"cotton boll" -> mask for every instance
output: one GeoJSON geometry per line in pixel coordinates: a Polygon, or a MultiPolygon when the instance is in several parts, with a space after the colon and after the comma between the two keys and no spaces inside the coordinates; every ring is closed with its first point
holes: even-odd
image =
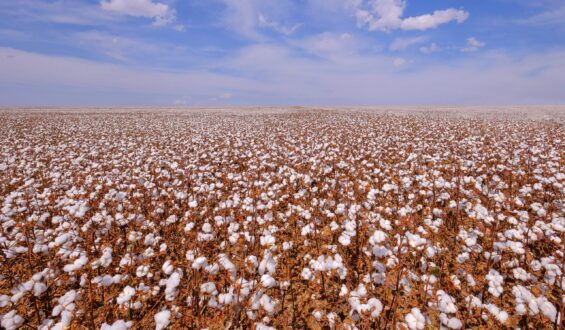
{"type": "Polygon", "coordinates": [[[169,275],[173,272],[174,268],[170,260],[166,260],[162,267],[162,271],[167,275],[169,275]]]}
{"type": "Polygon", "coordinates": [[[219,294],[218,297],[218,302],[223,305],[229,305],[233,303],[235,298],[233,293],[233,289],[234,288],[230,287],[230,292],[226,293],[219,294]]]}
{"type": "Polygon", "coordinates": [[[487,275],[486,278],[488,282],[489,286],[488,292],[495,296],[495,297],[499,297],[502,293],[503,291],[503,287],[502,287],[504,280],[503,278],[497,270],[491,269],[487,275]]]}
{"type": "MultiPolygon", "coordinates": [[[[269,326],[264,324],[260,322],[256,323],[255,324],[255,328],[258,330],[274,330],[277,328],[269,326]]],[[[254,318],[249,318],[252,319],[254,318]]]]}
{"type": "Polygon", "coordinates": [[[438,290],[437,294],[438,298],[439,310],[443,313],[452,314],[450,313],[455,313],[457,312],[457,308],[455,304],[455,299],[446,293],[442,290],[438,290]]]}
{"type": "Polygon", "coordinates": [[[103,323],[101,327],[101,330],[129,330],[132,326],[132,321],[117,320],[112,325],[106,324],[108,323],[103,323]]]}
{"type": "Polygon", "coordinates": [[[130,301],[133,296],[135,295],[136,291],[135,289],[128,285],[123,290],[116,299],[116,301],[119,305],[123,305],[130,301]]]}
{"type": "Polygon", "coordinates": [[[427,257],[429,258],[433,258],[436,254],[437,250],[433,247],[428,245],[425,251],[427,257]]]}
{"type": "Polygon", "coordinates": [[[23,324],[24,320],[15,310],[12,310],[7,313],[3,315],[0,316],[0,323],[4,329],[9,330],[13,330],[17,329],[23,324]]]}
{"type": "Polygon", "coordinates": [[[553,304],[545,297],[540,297],[538,298],[537,299],[537,303],[543,315],[544,315],[548,318],[554,323],[557,316],[557,310],[553,304]]]}
{"type": "Polygon", "coordinates": [[[340,291],[339,296],[341,297],[346,296],[349,292],[348,288],[344,285],[342,285],[340,291]]]}
{"type": "Polygon", "coordinates": [[[201,283],[200,291],[203,293],[207,293],[214,296],[218,294],[215,283],[213,282],[207,282],[202,284],[201,283]]]}
{"type": "Polygon", "coordinates": [[[462,323],[458,318],[454,317],[449,318],[446,314],[442,313],[440,315],[440,320],[442,324],[451,329],[458,329],[462,328],[462,323]]]}
{"type": "Polygon", "coordinates": [[[228,257],[224,254],[220,254],[219,257],[219,262],[222,267],[230,273],[231,280],[235,280],[235,278],[237,270],[235,266],[228,257]]]}
{"type": "Polygon", "coordinates": [[[301,276],[304,280],[309,281],[312,279],[314,274],[312,272],[308,267],[304,267],[301,272],[301,276]]]}
{"type": "Polygon", "coordinates": [[[2,294],[1,296],[0,294],[0,308],[7,306],[10,301],[10,296],[2,294]]]}
{"type": "Polygon", "coordinates": [[[103,251],[103,255],[99,259],[92,263],[93,268],[96,269],[100,267],[106,268],[107,267],[111,264],[112,260],[112,248],[108,247],[106,247],[103,251]]]}
{"type": "Polygon", "coordinates": [[[262,283],[263,287],[268,288],[275,286],[276,282],[276,281],[273,277],[268,274],[265,274],[261,276],[261,285],[262,283]]]}
{"type": "Polygon", "coordinates": [[[272,315],[274,313],[277,302],[266,294],[263,294],[259,300],[260,304],[265,310],[269,315],[272,315]]]}
{"type": "Polygon", "coordinates": [[[171,313],[169,310],[165,309],[160,312],[156,314],[155,314],[154,318],[156,326],[155,330],[162,330],[167,328],[170,323],[170,319],[171,313]]]}
{"type": "Polygon", "coordinates": [[[196,270],[199,270],[206,267],[208,264],[206,257],[197,257],[192,264],[192,268],[196,270]]]}
{"type": "Polygon", "coordinates": [[[217,263],[213,263],[215,264],[208,265],[204,270],[211,275],[214,275],[218,273],[220,269],[219,265],[217,263]]]}
{"type": "Polygon", "coordinates": [[[188,234],[188,233],[192,231],[195,226],[195,223],[194,222],[190,222],[186,224],[184,228],[184,232],[188,234]]]}
{"type": "Polygon", "coordinates": [[[339,236],[338,241],[341,245],[346,246],[350,245],[351,241],[351,235],[348,233],[350,232],[344,232],[339,236]]]}
{"type": "Polygon", "coordinates": [[[508,314],[504,311],[499,309],[496,305],[492,304],[486,304],[485,306],[487,309],[499,322],[504,324],[506,321],[508,317],[508,314]]]}
{"type": "Polygon", "coordinates": [[[166,281],[165,296],[166,300],[169,301],[173,301],[176,297],[178,293],[177,288],[179,286],[182,276],[182,274],[178,272],[173,272],[170,276],[166,281]]]}
{"type": "Polygon", "coordinates": [[[172,224],[176,223],[178,219],[176,215],[171,215],[165,220],[166,224],[172,224]]]}
{"type": "MultiPolygon", "coordinates": [[[[38,297],[39,296],[44,292],[47,290],[47,286],[43,283],[39,282],[35,282],[33,288],[33,292],[34,296],[38,297]]],[[[1,306],[1,302],[0,304],[1,306]]]]}
{"type": "Polygon", "coordinates": [[[149,266],[145,265],[141,265],[137,267],[136,272],[136,276],[139,277],[144,277],[148,275],[149,271],[149,266]]]}
{"type": "Polygon", "coordinates": [[[380,244],[381,243],[385,241],[387,237],[386,233],[383,232],[377,229],[369,239],[369,243],[372,245],[380,244]]]}
{"type": "Polygon", "coordinates": [[[262,275],[266,273],[271,274],[275,273],[276,267],[276,262],[273,257],[270,251],[265,251],[264,256],[258,267],[259,274],[262,275]]]}
{"type": "Polygon", "coordinates": [[[425,326],[426,322],[424,315],[422,314],[418,308],[412,308],[410,313],[406,315],[405,320],[406,324],[410,330],[423,330],[425,326]]]}
{"type": "Polygon", "coordinates": [[[76,259],[73,263],[65,265],[63,268],[64,272],[70,272],[68,273],[76,271],[80,269],[85,265],[87,264],[88,260],[88,259],[85,255],[81,255],[80,257],[76,259]]]}
{"type": "Polygon", "coordinates": [[[370,298],[367,303],[371,308],[371,318],[376,319],[374,318],[378,318],[381,313],[383,309],[383,305],[382,305],[381,301],[376,298],[370,298]]]}

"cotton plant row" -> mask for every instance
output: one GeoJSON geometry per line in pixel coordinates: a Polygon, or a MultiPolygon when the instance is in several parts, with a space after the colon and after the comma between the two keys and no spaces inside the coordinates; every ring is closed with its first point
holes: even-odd
{"type": "Polygon", "coordinates": [[[120,112],[91,110],[84,112],[1,112],[0,127],[0,324],[5,329],[28,327],[43,329],[90,328],[112,329],[233,328],[321,328],[350,329],[383,328],[411,329],[516,328],[557,329],[562,327],[565,302],[564,248],[565,230],[565,131],[560,120],[522,118],[509,114],[498,116],[461,115],[423,112],[397,114],[327,111],[247,112],[239,116],[229,112],[120,112]]]}

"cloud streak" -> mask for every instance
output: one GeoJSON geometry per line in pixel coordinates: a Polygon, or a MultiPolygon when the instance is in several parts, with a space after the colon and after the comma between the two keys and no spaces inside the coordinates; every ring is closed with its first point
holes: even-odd
{"type": "Polygon", "coordinates": [[[399,74],[392,57],[359,53],[339,56],[329,56],[323,61],[298,56],[293,48],[267,45],[245,47],[230,60],[226,60],[215,69],[177,72],[144,69],[57,56],[49,56],[0,47],[0,70],[4,73],[0,78],[0,96],[5,104],[68,104],[74,101],[80,104],[132,104],[131,99],[139,100],[139,104],[172,104],[175,100],[189,98],[192,104],[322,104],[341,104],[359,105],[366,104],[520,104],[554,102],[565,103],[565,97],[559,87],[565,85],[565,53],[560,51],[519,58],[506,54],[490,53],[441,65],[424,65],[416,61],[410,63],[411,69],[399,74]]]}
{"type": "Polygon", "coordinates": [[[176,11],[168,6],[167,4],[162,3],[151,0],[101,0],[100,5],[103,10],[104,10],[122,15],[150,18],[154,20],[153,24],[156,26],[163,26],[172,23],[176,20],[176,11]]]}
{"type": "Polygon", "coordinates": [[[469,17],[469,13],[465,11],[451,8],[443,10],[437,10],[430,14],[426,14],[418,16],[403,18],[407,4],[406,0],[368,0],[365,8],[360,1],[356,3],[355,15],[357,19],[358,26],[362,27],[366,27],[371,31],[379,30],[386,32],[397,29],[406,30],[419,30],[421,31],[435,28],[440,25],[452,22],[462,23],[469,17]]]}

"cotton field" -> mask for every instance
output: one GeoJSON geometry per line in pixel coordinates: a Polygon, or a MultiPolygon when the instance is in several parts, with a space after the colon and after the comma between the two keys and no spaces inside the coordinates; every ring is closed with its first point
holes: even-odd
{"type": "Polygon", "coordinates": [[[562,329],[565,300],[565,131],[562,111],[531,117],[527,112],[462,110],[322,110],[298,109],[204,110],[0,110],[0,319],[2,328],[75,329],[250,329],[469,329],[485,328],[562,329]]]}

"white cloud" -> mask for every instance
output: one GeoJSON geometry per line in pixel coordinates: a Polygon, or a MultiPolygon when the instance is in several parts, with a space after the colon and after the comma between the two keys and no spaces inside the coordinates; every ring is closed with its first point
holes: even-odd
{"type": "Polygon", "coordinates": [[[478,40],[474,37],[471,37],[467,39],[466,47],[462,48],[461,51],[464,52],[473,52],[477,51],[481,48],[482,48],[487,45],[485,43],[478,40]]]}
{"type": "Polygon", "coordinates": [[[431,44],[427,46],[423,46],[419,49],[421,53],[426,54],[430,54],[439,51],[440,49],[437,45],[436,43],[431,43],[431,44]]]}
{"type": "Polygon", "coordinates": [[[171,23],[176,20],[176,11],[168,6],[169,5],[151,0],[101,0],[100,4],[102,9],[122,15],[151,18],[155,21],[152,23],[156,26],[163,26],[171,23]]]}
{"type": "Polygon", "coordinates": [[[270,28],[281,34],[288,36],[294,33],[300,26],[300,24],[295,24],[291,26],[287,26],[279,22],[270,20],[264,15],[261,13],[259,13],[258,18],[259,24],[261,27],[265,27],[270,28]]]}
{"type": "Polygon", "coordinates": [[[403,50],[417,44],[420,44],[426,42],[429,38],[426,36],[420,36],[416,37],[411,37],[407,38],[403,37],[397,38],[393,41],[389,47],[389,50],[394,51],[398,51],[403,50]]]}
{"type": "Polygon", "coordinates": [[[396,29],[409,30],[425,30],[435,28],[440,25],[455,21],[458,23],[462,23],[469,17],[469,13],[465,11],[451,8],[443,10],[437,10],[430,14],[426,14],[418,16],[403,18],[404,13],[407,4],[407,0],[367,0],[365,7],[362,2],[358,2],[355,13],[359,27],[367,26],[369,30],[391,31],[396,29]]]}
{"type": "Polygon", "coordinates": [[[431,14],[427,14],[419,16],[413,17],[409,17],[403,20],[400,28],[404,30],[425,30],[437,27],[437,26],[448,23],[452,21],[456,21],[457,23],[461,23],[465,21],[470,15],[465,11],[451,8],[444,10],[439,10],[435,11],[431,14]]]}

